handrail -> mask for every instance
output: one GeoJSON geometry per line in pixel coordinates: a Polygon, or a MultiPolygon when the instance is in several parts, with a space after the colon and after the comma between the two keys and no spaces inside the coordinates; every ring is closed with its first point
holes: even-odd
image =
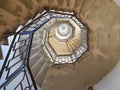
{"type": "Polygon", "coordinates": [[[17,47],[17,44],[14,43],[19,43],[20,38],[22,37],[22,33],[20,33],[17,35],[15,35],[14,39],[11,45],[6,58],[2,69],[1,78],[0,85],[0,89],[8,90],[9,87],[9,90],[11,90],[21,88],[21,90],[25,90],[27,88],[34,88],[34,90],[37,90],[37,88],[33,78],[32,79],[32,75],[28,65],[29,56],[30,52],[30,50],[32,43],[33,32],[28,33],[30,34],[26,34],[29,35],[29,38],[25,39],[28,43],[24,43],[26,44],[24,46],[28,45],[26,46],[28,47],[22,47],[26,50],[25,51],[21,53],[20,51],[19,53],[19,48],[18,48],[14,50],[15,47],[17,47]],[[23,86],[23,82],[26,81],[26,85],[24,84],[23,86]],[[16,82],[14,81],[18,81],[18,83],[16,82]],[[10,85],[12,84],[13,86],[10,85]],[[17,54],[19,55],[16,55],[17,54]],[[16,83],[18,84],[15,84],[16,83]]]}
{"type": "MultiPolygon", "coordinates": [[[[14,38],[12,42],[4,63],[2,69],[0,73],[0,90],[18,90],[18,88],[22,90],[26,90],[28,88],[31,90],[37,90],[36,84],[32,76],[31,69],[30,71],[29,64],[30,51],[31,49],[32,41],[35,30],[36,31],[50,20],[53,18],[62,18],[58,16],[53,16],[52,14],[56,13],[51,11],[46,11],[46,12],[42,14],[42,15],[37,18],[33,20],[34,21],[25,26],[19,31],[14,34],[14,38]],[[44,19],[46,20],[40,21],[43,23],[39,23],[40,19],[42,19],[46,13],[51,17],[49,18],[44,19]],[[33,24],[35,24],[38,26],[34,28],[29,26],[33,24]],[[24,45],[23,46],[19,46],[20,43],[24,43],[24,45]]],[[[68,14],[62,14],[65,15],[70,15],[68,14]]],[[[59,14],[61,13],[57,12],[55,12],[59,14]]],[[[67,16],[63,17],[64,18],[67,16]]]]}

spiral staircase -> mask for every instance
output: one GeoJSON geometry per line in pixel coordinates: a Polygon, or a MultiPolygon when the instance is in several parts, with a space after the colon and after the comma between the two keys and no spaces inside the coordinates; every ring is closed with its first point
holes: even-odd
{"type": "MultiPolygon", "coordinates": [[[[61,72],[63,73],[60,68],[65,69],[65,65],[70,67],[75,68],[75,67],[70,65],[78,65],[74,62],[82,63],[86,63],[84,59],[89,53],[86,53],[83,55],[86,50],[91,50],[88,52],[90,52],[94,49],[91,49],[92,45],[89,43],[90,48],[89,49],[88,48],[87,43],[87,39],[90,40],[87,36],[88,32],[87,31],[83,32],[84,37],[81,37],[81,31],[74,32],[74,29],[73,31],[74,35],[69,37],[70,40],[63,40],[63,41],[59,39],[59,35],[58,38],[54,29],[62,21],[63,21],[65,24],[67,20],[71,26],[71,22],[74,26],[71,28],[75,29],[75,27],[80,28],[70,20],[62,19],[57,23],[57,19],[52,20],[54,21],[48,21],[50,22],[44,21],[44,24],[36,20],[39,18],[44,17],[48,19],[50,18],[45,16],[46,10],[50,12],[55,13],[55,12],[59,13],[63,13],[69,17],[69,15],[75,16],[76,15],[79,20],[81,19],[82,21],[79,26],[82,28],[87,29],[82,22],[84,22],[86,25],[91,27],[88,23],[86,24],[85,18],[88,17],[90,11],[92,10],[86,10],[90,7],[88,6],[94,7],[96,6],[98,1],[91,1],[86,8],[82,9],[85,5],[87,1],[81,0],[53,0],[51,3],[51,0],[32,0],[32,2],[20,0],[19,1],[15,1],[15,5],[19,4],[17,9],[20,9],[15,11],[14,10],[15,6],[10,5],[11,8],[9,9],[1,5],[0,7],[0,11],[7,16],[3,18],[1,29],[3,29],[7,31],[8,27],[10,29],[14,29],[17,25],[23,23],[14,31],[17,31],[7,38],[5,37],[2,43],[3,44],[9,44],[8,46],[2,45],[1,46],[2,51],[3,55],[3,59],[1,60],[0,61],[1,66],[0,67],[0,77],[1,75],[0,84],[0,89],[3,90],[42,90],[55,90],[59,90],[60,88],[64,90],[72,90],[77,87],[79,86],[75,85],[76,87],[70,88],[68,87],[65,85],[60,85],[55,84],[54,80],[50,74],[52,70],[58,69],[56,74],[56,76],[61,76],[62,76],[61,72]],[[57,88],[53,87],[51,83],[52,79],[57,88]],[[6,18],[8,20],[7,24],[3,23],[6,18]],[[24,16],[32,16],[32,17],[28,19],[24,16]],[[22,6],[23,11],[21,11],[19,6],[22,6]],[[84,10],[89,11],[86,13],[84,13],[84,10]],[[51,10],[49,11],[49,9],[54,9],[56,10],[51,10]],[[61,51],[63,48],[65,52],[61,51]],[[49,32],[50,34],[51,35],[47,36],[49,32]],[[80,48],[81,44],[82,45],[84,46],[80,48]],[[73,59],[69,59],[69,55],[71,58],[73,59]],[[26,4],[29,2],[29,5],[26,4]],[[62,87],[61,86],[65,86],[67,87],[62,87]],[[34,6],[34,8],[32,7],[30,6],[34,6]],[[81,15],[85,15],[84,17],[81,15]],[[49,39],[45,38],[48,37],[49,39]],[[84,42],[85,44],[81,43],[84,42]],[[74,51],[74,54],[70,54],[73,53],[74,51]],[[6,25],[6,27],[3,26],[6,25]],[[80,61],[83,60],[83,62],[80,61]],[[45,47],[50,47],[48,48],[45,47]],[[28,65],[29,62],[29,67],[28,65]],[[51,79],[48,78],[50,77],[51,79]]],[[[94,85],[109,72],[112,68],[108,69],[106,69],[106,72],[99,75],[98,75],[99,79],[95,80],[92,76],[89,80],[86,75],[82,76],[82,72],[79,76],[87,78],[86,82],[84,81],[80,81],[83,82],[85,86],[84,87],[80,87],[81,90],[87,90],[85,89],[92,90],[93,88],[94,87],[88,87],[94,85]]],[[[95,31],[90,28],[91,29],[89,33],[93,35],[95,31]]],[[[98,84],[95,88],[95,89],[99,90],[100,85],[98,84]]],[[[107,63],[111,67],[115,66],[115,62],[114,65],[107,63]]],[[[97,64],[98,66],[102,65],[104,66],[102,67],[107,66],[102,64],[97,64]]],[[[71,19],[75,20],[79,25],[79,22],[73,18],[71,19]]],[[[97,70],[99,71],[104,69],[102,68],[97,70]]],[[[56,77],[55,78],[55,79],[59,80],[61,80],[56,77]]],[[[4,2],[9,4],[11,2],[4,2]]],[[[41,20],[47,20],[43,18],[41,20]]],[[[102,57],[107,58],[107,57],[103,55],[104,56],[102,57]]],[[[92,73],[88,71],[90,75],[92,73]]],[[[79,65],[80,67],[81,68],[83,66],[79,65]]],[[[90,39],[91,41],[91,35],[90,37],[89,35],[90,39]]],[[[95,37],[93,38],[97,41],[95,37]]],[[[103,54],[101,54],[97,52],[97,53],[101,55],[103,54]]],[[[94,75],[97,77],[96,73],[94,75]]],[[[70,77],[68,75],[69,79],[70,81],[70,77]]],[[[71,74],[72,76],[72,73],[68,73],[71,74]]],[[[74,90],[78,90],[78,87],[77,89],[74,90]]],[[[93,56],[92,59],[94,59],[93,56]]],[[[107,62],[106,60],[105,63],[107,62]]],[[[93,67],[92,70],[94,69],[93,67]]]]}
{"type": "MultiPolygon", "coordinates": [[[[31,19],[24,25],[26,26],[19,26],[17,30],[16,31],[18,34],[8,37],[10,38],[9,43],[12,42],[10,46],[7,50],[8,50],[8,54],[4,54],[6,58],[4,59],[6,60],[2,60],[3,64],[1,67],[2,71],[1,69],[2,74],[1,75],[1,89],[3,89],[3,86],[5,90],[10,89],[10,90],[17,89],[15,90],[28,89],[40,89],[40,86],[41,88],[48,69],[51,65],[57,64],[74,63],[87,49],[87,28],[79,21],[78,20],[73,13],[69,12],[58,11],[52,10],[45,10],[42,12],[37,14],[33,20],[31,19]],[[28,85],[23,83],[26,81],[29,85],[30,86],[26,86],[28,85]],[[21,81],[15,84],[13,84],[17,81],[21,81]],[[27,80],[25,79],[30,79],[34,81],[27,80]],[[4,69],[2,69],[2,68],[6,68],[4,69]],[[26,69],[26,71],[23,70],[26,69]],[[22,80],[19,79],[22,78],[22,80]],[[29,62],[29,67],[28,65],[29,62]],[[28,71],[29,73],[26,72],[28,71]]],[[[4,50],[6,49],[5,47],[4,50]]]]}

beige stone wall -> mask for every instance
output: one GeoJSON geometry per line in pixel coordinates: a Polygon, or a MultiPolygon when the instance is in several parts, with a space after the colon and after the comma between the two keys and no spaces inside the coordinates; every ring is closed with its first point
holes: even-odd
{"type": "Polygon", "coordinates": [[[46,80],[44,82],[43,86],[43,90],[86,90],[87,86],[91,85],[96,83],[106,75],[115,65],[120,58],[120,54],[119,56],[120,50],[120,21],[120,11],[119,13],[120,7],[118,6],[112,1],[114,0],[1,0],[0,3],[0,40],[2,41],[8,34],[13,33],[14,33],[15,27],[16,29],[19,24],[24,24],[28,19],[29,18],[35,16],[36,13],[40,11],[44,8],[46,7],[50,9],[63,10],[70,11],[74,11],[79,19],[81,19],[89,28],[89,35],[88,33],[89,39],[88,38],[89,44],[89,50],[82,56],[78,62],[72,65],[60,66],[54,67],[50,67],[46,76],[46,80]]]}

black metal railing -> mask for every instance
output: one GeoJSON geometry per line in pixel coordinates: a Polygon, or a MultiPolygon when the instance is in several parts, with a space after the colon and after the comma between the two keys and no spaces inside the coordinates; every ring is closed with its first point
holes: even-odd
{"type": "Polygon", "coordinates": [[[32,79],[32,75],[28,65],[29,56],[30,54],[30,50],[32,43],[33,32],[29,32],[29,34],[24,32],[20,33],[19,34],[14,36],[14,39],[12,45],[11,43],[11,47],[6,58],[6,61],[3,63],[5,64],[3,68],[4,68],[2,72],[0,83],[0,90],[27,90],[25,89],[33,90],[37,90],[36,85],[33,78],[32,79]],[[19,47],[20,43],[24,43],[20,45],[24,45],[19,47]],[[21,37],[25,36],[24,39],[21,37]]]}
{"type": "MultiPolygon", "coordinates": [[[[53,18],[61,18],[59,15],[57,16],[54,15],[54,12],[46,11],[46,12],[42,14],[42,15],[35,19],[29,24],[22,28],[21,31],[17,32],[14,36],[14,38],[12,42],[4,63],[2,69],[0,73],[0,90],[37,90],[36,84],[32,76],[29,66],[29,59],[30,53],[32,42],[33,36],[35,31],[36,31],[50,20],[53,18]]],[[[67,14],[64,14],[64,17],[62,15],[62,18],[66,18],[66,17],[68,18],[67,14]]],[[[60,14],[62,13],[57,13],[60,14]]]]}

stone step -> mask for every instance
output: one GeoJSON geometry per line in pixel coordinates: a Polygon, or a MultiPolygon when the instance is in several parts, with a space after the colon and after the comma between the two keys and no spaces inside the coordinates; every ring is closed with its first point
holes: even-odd
{"type": "Polygon", "coordinates": [[[78,48],[79,43],[78,45],[79,42],[75,39],[74,38],[70,40],[70,43],[74,45],[75,48],[78,48]]]}
{"type": "Polygon", "coordinates": [[[34,38],[32,44],[37,43],[39,44],[40,42],[40,40],[38,39],[35,40],[34,38]]]}
{"type": "Polygon", "coordinates": [[[25,26],[32,22],[33,20],[34,19],[30,19],[25,23],[24,27],[25,26]]]}
{"type": "Polygon", "coordinates": [[[33,20],[34,20],[40,16],[41,16],[41,13],[38,13],[33,20]]]}
{"type": "Polygon", "coordinates": [[[35,46],[37,47],[33,47],[32,46],[31,51],[35,49],[38,50],[36,49],[41,48],[40,45],[35,46]]]}
{"type": "Polygon", "coordinates": [[[40,31],[36,31],[34,34],[33,39],[34,37],[37,38],[42,34],[38,32],[40,31]]]}
{"type": "Polygon", "coordinates": [[[47,12],[45,9],[43,12],[42,10],[42,12],[37,14],[34,18],[33,20],[37,19],[39,17],[47,12]]]}
{"type": "Polygon", "coordinates": [[[66,41],[66,45],[67,45],[69,50],[72,51],[74,50],[72,49],[70,44],[67,42],[66,41]]]}
{"type": "Polygon", "coordinates": [[[50,64],[49,60],[47,58],[44,64],[38,74],[35,78],[35,79],[39,86],[42,86],[42,84],[46,75],[48,68],[50,64]]]}
{"type": "Polygon", "coordinates": [[[33,40],[32,46],[32,50],[33,49],[39,46],[42,47],[42,40],[35,40],[37,41],[33,40]]]}
{"type": "MultiPolygon", "coordinates": [[[[41,46],[40,48],[32,49],[31,48],[31,52],[30,56],[33,55],[40,50],[42,50],[41,46]]],[[[35,47],[39,46],[38,45],[37,42],[35,47]]]]}
{"type": "Polygon", "coordinates": [[[32,73],[34,78],[38,75],[38,73],[42,67],[46,59],[46,55],[44,54],[42,55],[41,56],[38,60],[31,68],[32,73]]]}
{"type": "Polygon", "coordinates": [[[41,55],[39,55],[43,52],[39,50],[39,51],[34,54],[30,56],[29,62],[29,66],[32,67],[39,59],[41,55]]]}
{"type": "Polygon", "coordinates": [[[72,39],[72,40],[75,46],[78,47],[79,47],[79,46],[81,42],[79,38],[79,40],[75,38],[72,39]]]}
{"type": "Polygon", "coordinates": [[[19,25],[17,29],[16,28],[16,32],[19,32],[23,27],[23,25],[19,25]]]}
{"type": "Polygon", "coordinates": [[[68,47],[69,45],[70,50],[74,51],[74,50],[76,47],[73,43],[72,39],[71,41],[70,39],[67,43],[68,47]]]}
{"type": "Polygon", "coordinates": [[[81,36],[76,36],[75,34],[74,39],[79,40],[81,40],[81,36]]]}
{"type": "MultiPolygon", "coordinates": [[[[38,46],[39,39],[38,41],[37,39],[38,42],[36,42],[32,43],[32,47],[34,47],[38,46]]],[[[34,40],[33,39],[33,41],[34,41],[34,40]]]]}
{"type": "Polygon", "coordinates": [[[55,13],[58,13],[69,14],[73,15],[75,13],[71,12],[63,11],[52,10],[48,10],[55,13]]]}

